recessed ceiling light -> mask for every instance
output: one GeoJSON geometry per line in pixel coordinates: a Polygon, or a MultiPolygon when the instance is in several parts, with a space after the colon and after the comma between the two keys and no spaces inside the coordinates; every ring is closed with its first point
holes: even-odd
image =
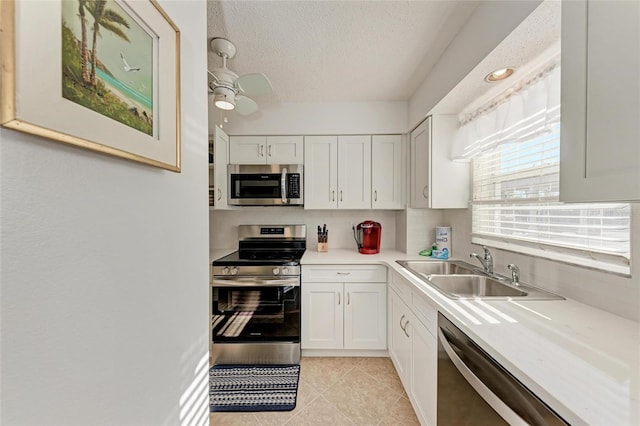
{"type": "Polygon", "coordinates": [[[484,80],[487,82],[494,82],[502,80],[507,78],[513,74],[516,68],[512,67],[506,67],[494,71],[485,76],[484,80]]]}

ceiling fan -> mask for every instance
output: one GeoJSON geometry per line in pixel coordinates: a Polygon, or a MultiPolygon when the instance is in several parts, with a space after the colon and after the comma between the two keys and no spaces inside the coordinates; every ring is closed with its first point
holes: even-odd
{"type": "Polygon", "coordinates": [[[240,115],[249,115],[258,110],[258,104],[247,96],[262,96],[272,94],[272,85],[264,73],[253,73],[240,76],[227,68],[227,60],[234,57],[236,53],[236,47],[232,42],[224,38],[218,37],[211,39],[210,44],[213,52],[222,58],[222,67],[207,71],[210,77],[208,82],[209,90],[214,96],[214,105],[219,108],[225,110],[231,110],[235,109],[240,115]]]}

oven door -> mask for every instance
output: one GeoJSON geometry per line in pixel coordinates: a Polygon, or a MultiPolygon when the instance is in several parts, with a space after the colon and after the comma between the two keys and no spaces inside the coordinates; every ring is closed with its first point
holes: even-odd
{"type": "Polygon", "coordinates": [[[211,338],[214,343],[300,342],[300,277],[214,277],[211,288],[212,309],[211,314],[211,338]]]}

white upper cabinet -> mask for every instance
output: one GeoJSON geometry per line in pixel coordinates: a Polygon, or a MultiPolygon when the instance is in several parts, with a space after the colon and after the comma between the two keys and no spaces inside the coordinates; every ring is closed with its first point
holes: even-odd
{"type": "Polygon", "coordinates": [[[410,208],[432,208],[436,209],[467,208],[469,203],[470,169],[469,163],[463,162],[452,162],[450,155],[451,147],[458,124],[456,115],[439,115],[427,117],[410,135],[410,159],[411,163],[410,178],[410,208]]]}
{"type": "Polygon", "coordinates": [[[304,158],[304,145],[302,136],[267,136],[266,141],[267,146],[266,150],[267,160],[267,164],[303,164],[304,158]]]}
{"type": "Polygon", "coordinates": [[[562,82],[561,105],[562,111],[560,185],[560,200],[566,202],[640,201],[640,1],[562,1],[562,82]]]}
{"type": "Polygon", "coordinates": [[[305,209],[403,209],[402,178],[402,139],[400,135],[371,136],[367,135],[348,136],[305,136],[304,142],[305,162],[305,209]]]}
{"type": "Polygon", "coordinates": [[[374,209],[403,209],[402,189],[403,171],[402,140],[400,135],[376,135],[372,137],[372,159],[371,163],[372,169],[372,174],[371,193],[372,199],[371,204],[374,209]]]}
{"type": "Polygon", "coordinates": [[[304,141],[304,172],[305,176],[304,183],[304,192],[305,196],[304,205],[305,209],[333,209],[337,208],[337,177],[338,153],[337,136],[305,136],[304,141]]]}
{"type": "Polygon", "coordinates": [[[338,207],[344,209],[371,209],[371,136],[359,136],[338,136],[338,196],[337,194],[338,207]]]}
{"type": "Polygon", "coordinates": [[[303,151],[304,145],[302,136],[232,136],[230,139],[230,164],[302,164],[304,157],[303,151]]]}
{"type": "Polygon", "coordinates": [[[230,136],[229,160],[230,164],[266,164],[266,159],[265,153],[266,145],[266,136],[230,136]]]}
{"type": "Polygon", "coordinates": [[[429,117],[424,121],[415,129],[410,133],[410,171],[411,175],[410,190],[410,206],[413,208],[430,208],[429,185],[429,166],[430,162],[429,153],[429,148],[431,140],[431,117],[429,117]]]}
{"type": "Polygon", "coordinates": [[[229,208],[227,201],[227,164],[229,164],[229,137],[225,134],[223,130],[216,126],[213,137],[214,159],[214,164],[210,165],[210,186],[213,190],[213,208],[217,210],[229,208]],[[211,181],[212,176],[214,181],[211,181]]]}

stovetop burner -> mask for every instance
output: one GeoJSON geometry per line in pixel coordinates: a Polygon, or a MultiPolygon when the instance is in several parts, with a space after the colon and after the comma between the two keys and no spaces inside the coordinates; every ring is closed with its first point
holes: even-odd
{"type": "Polygon", "coordinates": [[[256,251],[237,251],[230,254],[213,262],[213,266],[239,266],[252,265],[259,266],[263,265],[272,266],[296,266],[300,264],[300,260],[305,250],[297,250],[292,252],[284,252],[272,251],[268,252],[256,251]]]}
{"type": "Polygon", "coordinates": [[[239,242],[237,251],[213,262],[213,267],[220,266],[298,266],[306,248],[306,226],[302,225],[239,225],[239,242]]]}

